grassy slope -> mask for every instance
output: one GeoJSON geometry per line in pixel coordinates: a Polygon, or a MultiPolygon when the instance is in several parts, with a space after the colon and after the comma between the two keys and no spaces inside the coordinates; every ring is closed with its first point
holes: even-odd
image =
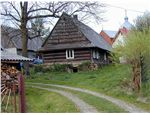
{"type": "Polygon", "coordinates": [[[79,112],[79,111],[71,101],[64,97],[58,94],[51,92],[46,91],[33,88],[26,88],[26,96],[27,108],[27,112],[42,113],[42,112],[46,113],[49,112],[53,113],[58,112],[59,114],[59,112],[63,113],[68,112],[79,112]]]}
{"type": "MultiPolygon", "coordinates": [[[[32,77],[36,79],[27,79],[27,81],[38,82],[48,83],[52,83],[63,84],[72,86],[84,88],[96,91],[105,93],[105,94],[113,96],[130,102],[133,103],[138,106],[147,110],[150,110],[150,103],[146,104],[136,101],[137,97],[135,93],[127,94],[127,92],[128,92],[125,87],[129,85],[128,84],[131,80],[131,68],[127,65],[119,65],[115,66],[111,65],[95,71],[72,73],[50,73],[34,74],[32,77]]],[[[149,86],[146,92],[148,97],[149,95],[150,97],[150,87],[149,86]]]]}

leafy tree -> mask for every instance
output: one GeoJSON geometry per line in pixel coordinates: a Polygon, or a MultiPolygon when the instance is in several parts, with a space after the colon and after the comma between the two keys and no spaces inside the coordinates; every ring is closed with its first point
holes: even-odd
{"type": "Polygon", "coordinates": [[[150,72],[149,67],[150,69],[150,30],[149,26],[146,25],[148,24],[149,20],[146,19],[148,19],[150,19],[150,14],[148,18],[146,14],[146,18],[145,20],[145,14],[139,18],[138,16],[135,24],[136,26],[129,32],[124,41],[124,45],[120,44],[114,48],[114,52],[116,57],[121,57],[125,59],[126,61],[132,65],[133,89],[139,91],[140,91],[142,84],[144,84],[148,82],[150,78],[149,76],[150,72]],[[141,24],[142,22],[142,26],[140,26],[141,24]],[[141,21],[141,22],[139,21],[140,19],[141,21]],[[144,23],[145,25],[143,25],[144,23]]]}

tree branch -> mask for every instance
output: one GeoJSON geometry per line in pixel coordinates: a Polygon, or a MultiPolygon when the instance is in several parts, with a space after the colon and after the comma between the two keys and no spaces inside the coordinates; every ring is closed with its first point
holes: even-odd
{"type": "Polygon", "coordinates": [[[12,2],[8,2],[13,8],[17,13],[19,17],[21,17],[19,12],[13,4],[12,2]]]}
{"type": "Polygon", "coordinates": [[[28,12],[33,8],[35,4],[31,4],[33,5],[29,8],[28,12]]]}
{"type": "Polygon", "coordinates": [[[4,16],[9,16],[13,18],[15,20],[19,22],[21,21],[15,17],[15,16],[11,14],[6,12],[6,14],[2,13],[0,14],[4,16]]]}
{"type": "Polygon", "coordinates": [[[46,11],[46,10],[49,11],[49,9],[47,8],[40,8],[38,9],[29,10],[28,12],[28,15],[31,13],[43,10],[46,11]]]}
{"type": "Polygon", "coordinates": [[[41,18],[52,17],[58,18],[61,17],[55,14],[51,14],[53,15],[42,15],[32,16],[28,17],[28,21],[29,20],[37,18],[41,18]]]}
{"type": "MultiPolygon", "coordinates": [[[[61,11],[71,3],[72,2],[64,2],[66,3],[61,2],[60,1],[61,5],[57,7],[54,11],[56,13],[60,12],[61,11]]],[[[58,4],[59,4],[59,3],[58,2],[58,4]]]]}

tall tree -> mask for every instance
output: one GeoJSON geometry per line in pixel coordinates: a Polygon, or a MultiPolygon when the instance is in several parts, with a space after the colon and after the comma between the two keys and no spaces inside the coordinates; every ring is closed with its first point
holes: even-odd
{"type": "Polygon", "coordinates": [[[128,62],[132,65],[133,87],[136,91],[140,91],[141,87],[147,83],[150,79],[149,75],[150,73],[150,69],[149,71],[150,65],[150,30],[149,26],[147,26],[149,21],[150,17],[146,17],[148,16],[147,14],[145,18],[145,13],[143,16],[137,17],[135,25],[136,26],[132,28],[127,36],[124,41],[124,44],[118,45],[115,49],[114,47],[115,56],[118,57],[123,57],[128,62]]]}
{"type": "MultiPolygon", "coordinates": [[[[21,32],[22,38],[22,55],[26,57],[28,57],[28,53],[27,51],[28,45],[27,47],[28,39],[32,39],[38,36],[40,36],[40,34],[30,37],[32,36],[30,36],[28,27],[32,27],[30,26],[30,20],[41,18],[59,18],[59,16],[63,13],[61,12],[65,12],[71,15],[78,14],[76,13],[81,14],[82,17],[79,18],[83,20],[86,19],[87,19],[90,17],[92,17],[98,21],[100,21],[104,18],[101,17],[101,14],[104,12],[100,9],[105,6],[104,5],[97,2],[72,2],[74,1],[68,2],[28,2],[26,1],[18,3],[19,2],[12,2],[4,1],[6,2],[1,2],[1,9],[2,7],[1,16],[4,17],[7,21],[11,22],[10,21],[14,24],[18,25],[19,28],[21,32]]],[[[26,70],[28,70],[28,64],[26,64],[26,70]]],[[[39,32],[41,31],[40,29],[39,32]]],[[[33,28],[33,25],[32,26],[33,28]]]]}

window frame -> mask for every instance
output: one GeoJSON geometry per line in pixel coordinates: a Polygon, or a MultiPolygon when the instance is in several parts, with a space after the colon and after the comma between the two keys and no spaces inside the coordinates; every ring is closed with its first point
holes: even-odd
{"type": "Polygon", "coordinates": [[[74,50],[72,49],[67,49],[66,52],[66,59],[74,59],[74,50]]]}
{"type": "Polygon", "coordinates": [[[100,59],[100,54],[98,50],[93,50],[92,56],[93,54],[93,59],[100,59]]]}

